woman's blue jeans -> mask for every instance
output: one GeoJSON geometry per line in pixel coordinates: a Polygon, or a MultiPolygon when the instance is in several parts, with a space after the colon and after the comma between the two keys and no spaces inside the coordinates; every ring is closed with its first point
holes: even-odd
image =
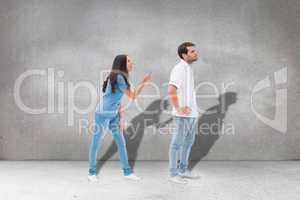
{"type": "Polygon", "coordinates": [[[116,143],[117,144],[119,157],[122,164],[123,172],[125,176],[131,174],[132,172],[128,161],[128,157],[127,153],[125,140],[123,135],[124,134],[120,132],[119,127],[119,119],[118,114],[114,116],[111,116],[99,113],[96,112],[95,115],[92,139],[90,147],[89,156],[89,175],[96,175],[97,156],[97,152],[102,140],[104,131],[108,127],[110,130],[112,134],[113,138],[116,143]]]}

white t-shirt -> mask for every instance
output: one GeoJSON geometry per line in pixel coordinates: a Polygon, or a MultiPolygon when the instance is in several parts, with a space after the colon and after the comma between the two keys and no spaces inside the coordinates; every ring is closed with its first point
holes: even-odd
{"type": "Polygon", "coordinates": [[[194,88],[194,81],[192,67],[187,63],[183,60],[182,60],[176,65],[175,65],[171,72],[169,84],[171,84],[177,87],[177,94],[179,107],[188,106],[191,110],[190,114],[187,115],[179,114],[173,106],[172,114],[176,116],[185,117],[198,117],[197,104],[196,100],[196,96],[194,88]]]}

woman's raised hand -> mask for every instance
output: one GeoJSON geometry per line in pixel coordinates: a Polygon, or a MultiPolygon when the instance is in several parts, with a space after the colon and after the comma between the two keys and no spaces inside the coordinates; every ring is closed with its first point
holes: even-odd
{"type": "Polygon", "coordinates": [[[151,80],[152,76],[151,78],[151,74],[146,74],[143,79],[142,82],[144,82],[144,83],[151,80]]]}

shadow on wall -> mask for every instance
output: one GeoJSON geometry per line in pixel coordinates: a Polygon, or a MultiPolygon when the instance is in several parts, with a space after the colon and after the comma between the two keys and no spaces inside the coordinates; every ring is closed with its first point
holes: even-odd
{"type": "Polygon", "coordinates": [[[196,133],[195,142],[191,150],[190,157],[191,163],[190,168],[193,169],[197,164],[201,160],[206,156],[212,147],[215,143],[220,137],[221,133],[222,133],[223,121],[225,117],[229,106],[237,102],[237,93],[233,92],[227,92],[220,95],[218,98],[219,103],[216,105],[207,109],[204,114],[200,115],[198,121],[196,133]]]}
{"type": "MultiPolygon", "coordinates": [[[[237,101],[237,94],[234,92],[227,92],[219,96],[218,101],[220,103],[206,110],[204,114],[200,115],[197,126],[198,126],[195,139],[195,142],[191,150],[190,159],[192,160],[191,165],[191,169],[195,167],[198,162],[204,158],[212,147],[214,145],[215,141],[219,139],[223,124],[224,119],[229,106],[237,101]]],[[[152,102],[143,112],[136,116],[130,121],[130,125],[124,132],[129,160],[131,161],[131,166],[133,170],[134,168],[137,157],[137,153],[144,135],[146,127],[153,126],[157,128],[161,128],[172,122],[172,118],[170,118],[165,121],[161,122],[161,116],[164,110],[168,109],[169,103],[167,100],[157,99],[152,102]]],[[[107,160],[108,160],[117,153],[117,146],[113,140],[112,142],[107,150],[98,162],[97,165],[97,174],[107,160]]]]}
{"type": "MultiPolygon", "coordinates": [[[[130,126],[124,131],[124,133],[128,155],[132,169],[134,169],[135,163],[137,157],[137,153],[144,135],[145,129],[149,126],[155,126],[156,128],[160,128],[165,126],[172,121],[172,117],[163,122],[159,121],[164,110],[168,108],[169,104],[167,100],[157,99],[150,103],[148,107],[141,113],[133,118],[130,122],[130,126]]],[[[97,164],[97,174],[104,164],[104,162],[110,159],[117,151],[117,144],[113,141],[105,153],[97,164]]]]}

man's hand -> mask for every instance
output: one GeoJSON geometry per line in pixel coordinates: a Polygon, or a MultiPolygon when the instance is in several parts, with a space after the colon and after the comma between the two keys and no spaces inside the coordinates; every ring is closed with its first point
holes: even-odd
{"type": "Polygon", "coordinates": [[[175,108],[178,113],[183,115],[187,115],[191,113],[191,109],[187,106],[179,107],[178,99],[177,94],[177,86],[170,84],[168,87],[168,94],[171,100],[172,104],[175,108]]]}
{"type": "Polygon", "coordinates": [[[185,107],[180,107],[175,110],[180,114],[187,115],[191,113],[191,109],[187,106],[183,106],[185,107]]]}

